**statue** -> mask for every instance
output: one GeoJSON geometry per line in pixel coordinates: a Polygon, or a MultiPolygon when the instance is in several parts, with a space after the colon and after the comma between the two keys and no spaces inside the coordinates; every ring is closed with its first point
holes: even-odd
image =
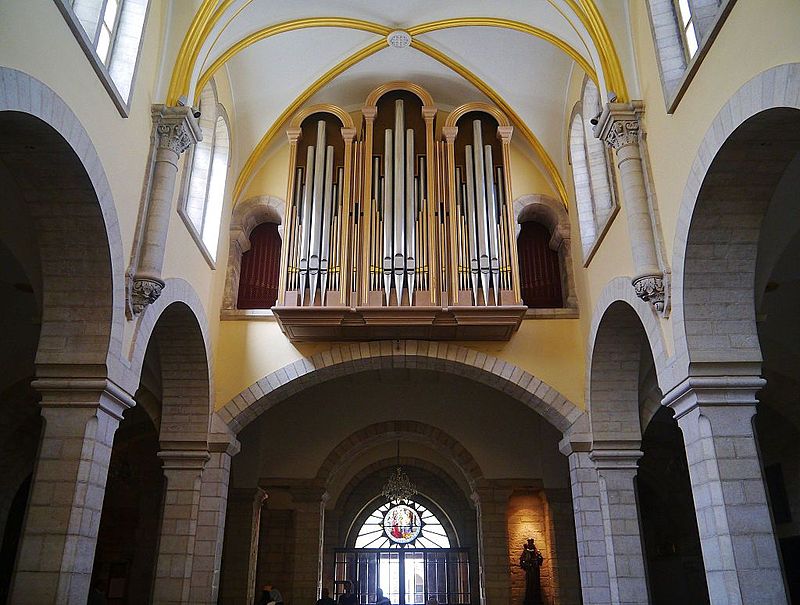
{"type": "Polygon", "coordinates": [[[524,546],[520,558],[519,565],[525,572],[526,579],[525,588],[525,594],[523,605],[542,605],[543,603],[541,592],[540,568],[543,561],[543,557],[540,551],[536,548],[534,538],[529,538],[524,546]]]}

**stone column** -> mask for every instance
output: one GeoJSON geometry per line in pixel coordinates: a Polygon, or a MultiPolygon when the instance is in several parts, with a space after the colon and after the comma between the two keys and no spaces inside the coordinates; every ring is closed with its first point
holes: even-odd
{"type": "Polygon", "coordinates": [[[712,376],[708,377],[689,377],[666,396],[663,402],[675,411],[675,417],[683,433],[710,599],[713,605],[732,604],[752,605],[787,604],[787,595],[765,490],[752,420],[756,412],[756,393],[766,384],[762,378],[751,376],[712,376]]]}
{"type": "Polygon", "coordinates": [[[106,379],[74,378],[39,378],[32,385],[42,394],[41,411],[44,420],[38,458],[33,478],[24,529],[22,533],[9,603],[45,605],[85,604],[88,596],[113,440],[124,410],[135,405],[131,396],[106,379]]]}
{"type": "Polygon", "coordinates": [[[143,233],[130,295],[130,306],[133,313],[138,314],[158,299],[164,286],[164,282],[161,276],[168,230],[171,215],[179,158],[182,153],[192,145],[202,140],[202,133],[190,107],[170,107],[156,104],[151,111],[156,134],[155,141],[156,146],[148,204],[145,212],[143,233]]]}
{"type": "Polygon", "coordinates": [[[188,603],[189,597],[200,500],[201,476],[205,465],[209,458],[209,452],[203,449],[185,450],[163,449],[157,454],[162,461],[165,479],[164,501],[153,594],[153,604],[188,603]]]}
{"type": "Polygon", "coordinates": [[[552,602],[561,605],[579,605],[581,601],[579,576],[572,502],[569,489],[563,488],[547,488],[545,492],[545,511],[547,526],[545,548],[549,551],[545,555],[550,557],[552,569],[552,602]]]}
{"type": "Polygon", "coordinates": [[[322,581],[322,562],[324,534],[324,516],[325,506],[328,496],[323,488],[312,486],[310,487],[294,487],[290,489],[294,505],[294,523],[295,535],[293,577],[291,595],[291,601],[299,603],[314,603],[320,596],[322,581]]]}
{"type": "Polygon", "coordinates": [[[218,600],[223,544],[227,507],[231,459],[240,451],[240,445],[233,435],[210,434],[209,439],[209,460],[206,464],[201,477],[198,523],[195,542],[190,593],[190,602],[194,604],[216,604],[218,600]]]}
{"type": "Polygon", "coordinates": [[[623,194],[623,205],[625,209],[634,265],[636,274],[632,281],[637,296],[643,300],[652,304],[660,313],[665,308],[665,292],[663,274],[659,265],[646,187],[639,141],[640,129],[639,115],[632,104],[616,103],[608,103],[605,108],[594,131],[596,136],[603,140],[615,150],[623,194]]]}
{"type": "Polygon", "coordinates": [[[600,482],[594,462],[590,459],[589,452],[591,445],[589,438],[579,439],[565,437],[560,444],[560,450],[569,460],[570,477],[582,596],[584,605],[605,605],[611,602],[611,596],[608,563],[606,555],[605,533],[600,498],[600,482]]]}
{"type": "Polygon", "coordinates": [[[491,485],[488,481],[483,480],[482,485],[478,486],[472,496],[478,510],[479,569],[480,579],[480,595],[481,605],[500,603],[509,603],[511,595],[510,584],[507,513],[508,501],[512,490],[491,485]]]}
{"type": "Polygon", "coordinates": [[[221,603],[253,603],[255,599],[256,583],[256,575],[262,506],[267,499],[267,494],[262,488],[231,488],[228,503],[228,512],[226,526],[223,565],[223,580],[221,590],[221,603]]]}
{"type": "Polygon", "coordinates": [[[595,447],[589,455],[596,467],[599,480],[599,492],[605,538],[611,600],[613,605],[647,605],[649,600],[644,554],[634,482],[642,452],[637,449],[599,449],[595,447]]]}

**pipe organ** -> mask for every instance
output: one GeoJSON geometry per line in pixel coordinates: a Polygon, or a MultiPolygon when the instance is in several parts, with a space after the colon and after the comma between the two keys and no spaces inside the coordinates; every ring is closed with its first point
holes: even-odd
{"type": "Polygon", "coordinates": [[[283,330],[294,340],[322,340],[396,338],[473,339],[508,339],[517,328],[525,311],[520,301],[514,222],[508,167],[512,128],[500,110],[483,103],[470,103],[451,111],[437,134],[437,110],[429,94],[415,84],[395,82],[378,87],[367,98],[358,135],[351,115],[332,105],[314,106],[298,113],[287,132],[290,143],[290,167],[278,303],[273,309],[283,330]]]}

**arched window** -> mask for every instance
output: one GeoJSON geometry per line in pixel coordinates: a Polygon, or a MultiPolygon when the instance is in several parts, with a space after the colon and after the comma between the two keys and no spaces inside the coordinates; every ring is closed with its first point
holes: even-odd
{"type": "Polygon", "coordinates": [[[128,103],[135,69],[138,58],[148,6],[148,0],[63,0],[62,10],[71,22],[77,21],[86,37],[81,42],[90,46],[96,57],[105,67],[124,103],[128,103]]]}
{"type": "Polygon", "coordinates": [[[520,268],[520,278],[522,299],[524,304],[530,308],[559,308],[563,306],[562,289],[562,279],[558,252],[550,248],[551,235],[547,227],[535,221],[527,221],[522,223],[517,243],[520,268]]]}
{"type": "Polygon", "coordinates": [[[414,501],[388,502],[374,510],[367,518],[358,533],[355,543],[355,548],[446,548],[450,548],[450,541],[443,526],[434,513],[418,502],[414,501]]]}
{"type": "Polygon", "coordinates": [[[242,254],[238,296],[238,309],[267,309],[272,307],[277,301],[280,264],[281,240],[278,230],[278,225],[274,223],[263,223],[255,228],[250,235],[250,249],[242,254]]]}
{"type": "Polygon", "coordinates": [[[582,248],[585,263],[589,262],[602,235],[617,209],[614,193],[612,175],[610,169],[609,152],[604,143],[595,137],[590,120],[601,113],[602,108],[599,92],[594,82],[587,78],[584,82],[584,88],[581,101],[576,105],[571,122],[569,146],[582,248]]]}
{"type": "Polygon", "coordinates": [[[188,182],[181,214],[195,238],[213,261],[216,257],[227,175],[230,145],[228,128],[223,108],[217,101],[216,91],[212,80],[201,92],[199,108],[201,114],[199,120],[203,138],[193,149],[186,163],[190,166],[188,182]]]}

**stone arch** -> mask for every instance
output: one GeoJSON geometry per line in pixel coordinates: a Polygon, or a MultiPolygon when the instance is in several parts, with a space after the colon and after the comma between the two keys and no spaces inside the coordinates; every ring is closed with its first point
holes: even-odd
{"type": "Polygon", "coordinates": [[[564,294],[564,307],[578,309],[577,296],[574,281],[574,272],[572,264],[570,224],[567,211],[564,205],[552,197],[542,194],[528,194],[517,198],[513,203],[514,216],[517,224],[516,235],[519,236],[521,223],[531,220],[543,225],[551,232],[550,248],[558,252],[561,269],[562,290],[564,294]]]}
{"type": "Polygon", "coordinates": [[[285,202],[277,197],[269,195],[262,195],[249,198],[234,207],[230,226],[229,249],[227,265],[226,280],[222,308],[226,310],[233,310],[237,307],[242,254],[250,249],[250,235],[255,227],[263,223],[274,223],[278,225],[279,236],[283,237],[283,226],[285,202]]]}
{"type": "Polygon", "coordinates": [[[466,483],[472,488],[484,475],[478,463],[467,449],[449,434],[434,426],[412,420],[388,421],[369,425],[353,433],[341,441],[329,454],[320,466],[316,479],[327,487],[338,478],[339,474],[346,465],[365,450],[378,444],[396,440],[402,438],[411,441],[423,442],[441,454],[460,470],[466,483]]]}
{"type": "Polygon", "coordinates": [[[161,441],[174,440],[185,442],[194,442],[198,448],[206,442],[211,420],[213,384],[212,359],[208,334],[208,322],[199,297],[189,283],[181,279],[173,278],[166,280],[167,288],[146,314],[139,315],[131,349],[131,374],[136,380],[131,386],[131,392],[135,391],[140,379],[146,354],[151,345],[158,345],[162,375],[161,441]]]}
{"type": "Polygon", "coordinates": [[[11,68],[0,67],[0,127],[17,148],[3,148],[4,159],[12,172],[30,175],[19,185],[35,226],[40,253],[44,291],[41,333],[36,358],[38,376],[47,375],[51,368],[65,364],[92,365],[97,373],[119,383],[124,382],[125,368],[121,360],[124,320],[124,263],[121,238],[113,196],[100,159],[90,137],[76,115],[57,93],[35,78],[11,68]],[[79,294],[87,291],[91,292],[90,298],[79,294]]]}
{"type": "Polygon", "coordinates": [[[267,375],[227,402],[218,413],[236,434],[262,413],[289,396],[311,386],[340,376],[382,368],[411,368],[428,369],[455,374],[493,387],[520,401],[538,413],[560,431],[565,432],[582,414],[581,409],[544,382],[513,364],[478,351],[448,343],[409,340],[405,341],[378,341],[338,345],[308,358],[302,358],[267,375]]]}
{"type": "Polygon", "coordinates": [[[755,319],[754,284],[755,264],[761,223],[773,191],[787,163],[800,147],[800,62],[773,67],[755,76],[734,93],[712,121],[697,151],[682,197],[673,248],[673,277],[675,362],[671,383],[677,384],[690,374],[690,366],[723,361],[727,372],[760,374],[761,354],[755,319]],[[733,214],[736,220],[719,221],[714,218],[733,214]]]}
{"type": "Polygon", "coordinates": [[[630,278],[618,277],[609,282],[602,292],[595,307],[587,350],[587,370],[586,401],[592,438],[597,442],[639,441],[646,422],[658,410],[649,405],[643,415],[640,404],[640,375],[643,347],[647,346],[653,361],[656,384],[650,387],[659,388],[668,358],[663,333],[655,311],[646,303],[640,300],[629,286],[630,278]]]}

